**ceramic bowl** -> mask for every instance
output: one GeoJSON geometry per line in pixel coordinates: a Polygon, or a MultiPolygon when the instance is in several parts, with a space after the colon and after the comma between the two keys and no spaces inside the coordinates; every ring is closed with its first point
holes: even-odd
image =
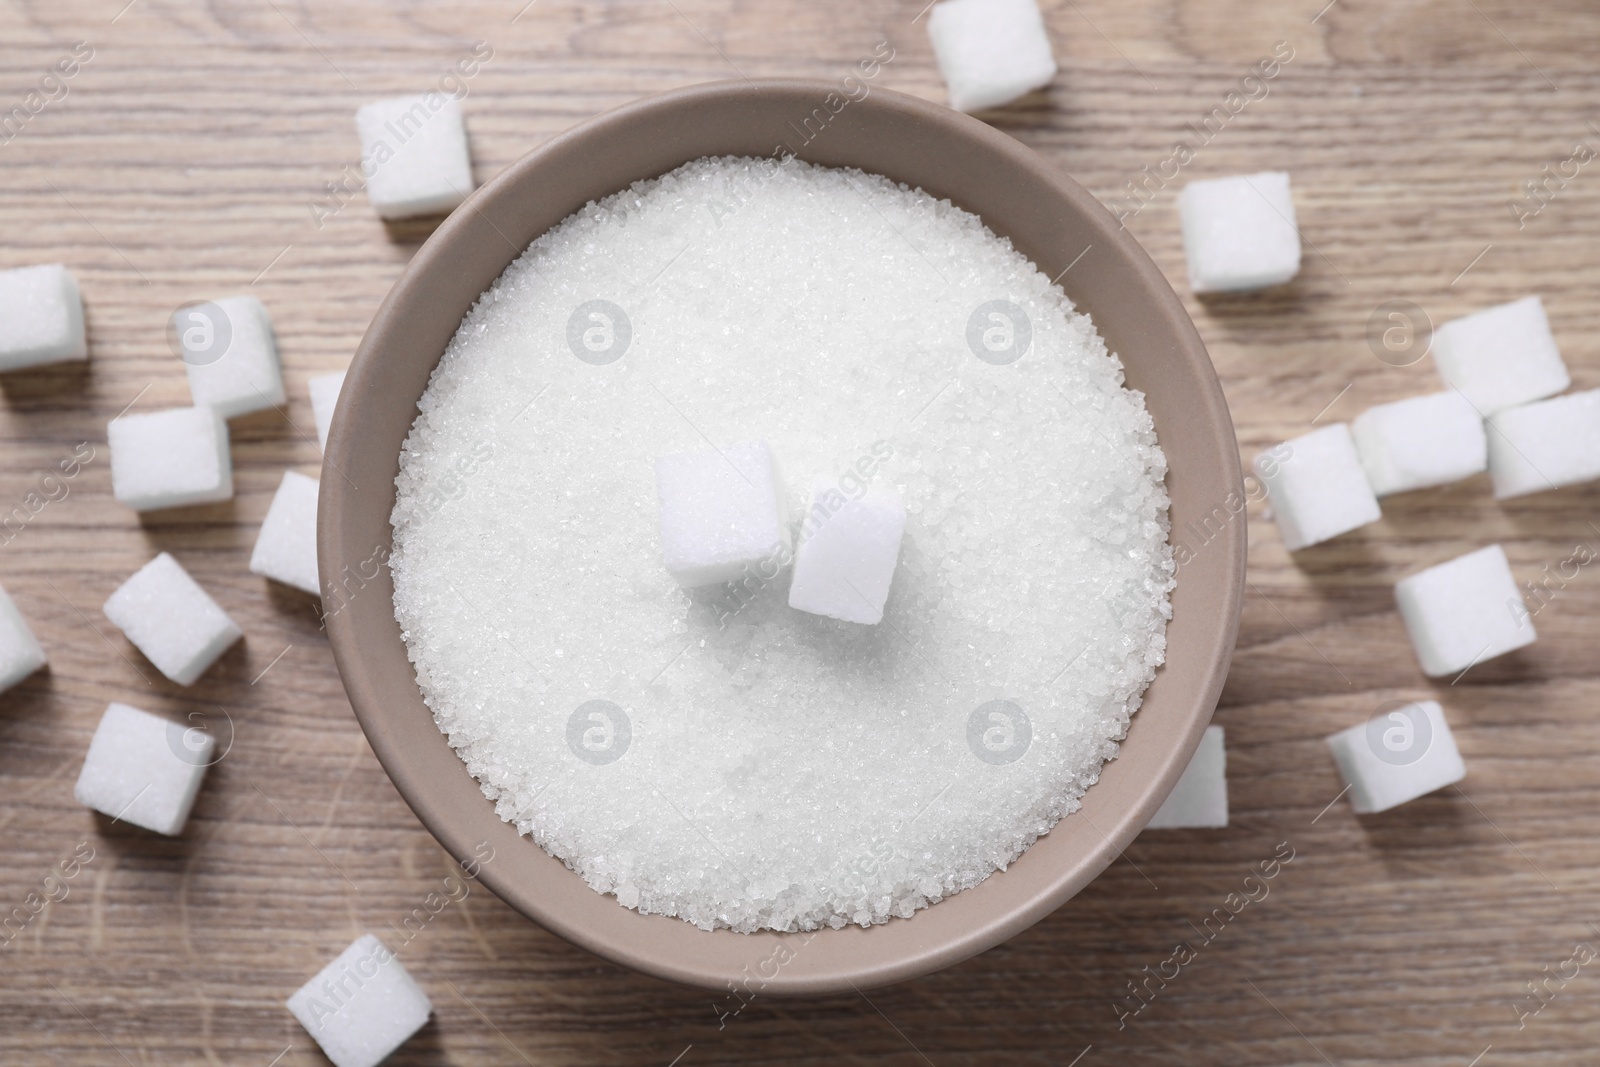
{"type": "Polygon", "coordinates": [[[820,993],[884,985],[945,967],[1008,939],[1059,907],[1118,857],[1168,795],[1197,745],[1222,687],[1236,637],[1244,576],[1245,524],[1227,503],[1244,499],[1236,442],[1224,399],[1206,351],[1180,301],[1147,254],[1092,195],[1032,150],[979,120],[885,89],[838,107],[838,87],[822,82],[775,80],[701,85],[643,99],[578,125],[521,158],[473,194],[421,247],[381,305],[350,367],[326,449],[327,466],[343,473],[321,478],[319,553],[328,630],[348,696],[379,760],[419,818],[452,855],[468,860],[485,841],[496,856],[478,875],[485,885],[530,919],[601,957],[655,976],[726,992],[730,981],[763,995],[820,993]],[[806,934],[706,932],[676,918],[639,914],[590,889],[579,877],[500,819],[436,726],[421,697],[393,612],[387,557],[399,451],[435,364],[473,302],[532,240],[584,204],[703,156],[768,156],[782,143],[813,164],[858,167],[915,186],[975,213],[1054,278],[1074,262],[1060,282],[1124,361],[1129,386],[1143,391],[1168,460],[1173,542],[1182,545],[1164,665],[1149,688],[1119,754],[1084,797],[1083,810],[1067,817],[1005,871],[904,920],[806,934]]]}

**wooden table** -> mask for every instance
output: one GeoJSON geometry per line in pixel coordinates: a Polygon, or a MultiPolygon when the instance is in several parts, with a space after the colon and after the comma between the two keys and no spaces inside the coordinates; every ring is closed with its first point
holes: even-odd
{"type": "MultiPolygon", "coordinates": [[[[282,1000],[362,929],[386,934],[446,876],[449,861],[390,786],[349,711],[311,600],[248,575],[245,556],[284,468],[317,472],[306,378],[344,366],[376,305],[429,228],[381,226],[360,194],[331,212],[329,189],[358,158],[351,114],[366,99],[429,88],[479,40],[493,47],[464,104],[480,179],[571,124],[648,92],[741,74],[839,77],[884,39],[895,51],[878,84],[940,100],[920,4],[717,0],[425,4],[16,0],[0,10],[0,114],[83,40],[94,54],[0,151],[0,267],[64,260],[84,284],[93,360],[85,366],[10,375],[0,382],[0,513],[15,507],[82,441],[95,458],[0,547],[0,579],[38,628],[52,666],[0,699],[0,905],[15,907],[75,850],[95,856],[5,950],[0,970],[0,1060],[8,1064],[315,1064],[323,1061],[282,1000]],[[184,404],[188,391],[162,330],[179,303],[242,290],[259,294],[275,316],[291,397],[287,410],[234,422],[235,500],[141,519],[111,500],[104,423],[119,411],[184,404]],[[166,840],[88,813],[71,792],[92,729],[110,699],[233,725],[234,750],[211,772],[186,835],[166,840]],[[249,637],[191,690],[165,684],[105,621],[98,606],[120,580],[158,549],[172,550],[241,622],[249,637]]],[[[1147,833],[1089,889],[1031,930],[961,967],[871,995],[752,1004],[719,1027],[712,996],[627,973],[560,942],[480,890],[440,914],[402,954],[436,1001],[436,1019],[392,1060],[398,1064],[1193,1064],[1593,1064],[1600,1039],[1600,963],[1581,968],[1534,1017],[1526,983],[1560,972],[1579,944],[1600,945],[1595,905],[1600,679],[1594,645],[1600,574],[1585,568],[1537,616],[1539,643],[1444,684],[1420,676],[1389,592],[1399,576],[1489,542],[1503,543],[1521,580],[1600,538],[1594,485],[1497,504],[1480,479],[1387,500],[1382,523],[1290,558],[1257,505],[1250,513],[1250,586],[1237,655],[1216,719],[1227,728],[1233,825],[1225,831],[1147,833]],[[1398,696],[1441,699],[1470,770],[1464,784],[1375,818],[1352,815],[1320,740],[1398,696]],[[1121,1030],[1116,1006],[1284,841],[1297,858],[1121,1030]]],[[[1576,0],[1295,0],[1266,7],[1244,0],[1045,0],[1062,72],[1051,87],[992,118],[1106,199],[1163,159],[1281,40],[1294,57],[1128,224],[1186,295],[1173,194],[1184,179],[1268,169],[1290,169],[1307,249],[1301,276],[1283,290],[1188,303],[1224,380],[1244,454],[1374,404],[1437,388],[1429,360],[1399,369],[1378,361],[1366,340],[1369,315],[1385,300],[1414,300],[1438,322],[1490,303],[1541,292],[1578,388],[1600,387],[1600,163],[1589,164],[1521,225],[1507,202],[1581,143],[1600,146],[1600,10],[1576,0]]]]}

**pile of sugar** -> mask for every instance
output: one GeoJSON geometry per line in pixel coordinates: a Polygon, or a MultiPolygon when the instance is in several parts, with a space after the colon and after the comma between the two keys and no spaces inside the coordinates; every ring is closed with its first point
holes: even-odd
{"type": "Polygon", "coordinates": [[[1069,814],[1112,756],[1162,656],[1172,574],[1162,456],[1141,394],[1124,388],[1121,364],[1061,290],[974,215],[880,176],[801,163],[705,158],[584,208],[534,242],[469,312],[434,373],[403,451],[393,520],[395,607],[421,688],[438,724],[503,818],[621,904],[714,928],[791,930],[886,922],[979,883],[1069,814]],[[660,454],[767,439],[788,476],[796,522],[811,475],[865,468],[896,485],[910,516],[883,623],[865,627],[792,610],[786,603],[788,572],[762,587],[684,593],[662,566],[653,460],[660,454]],[[975,310],[999,299],[1024,310],[1032,336],[1026,353],[1008,365],[977,358],[968,328],[1005,328],[975,310]],[[991,700],[1010,700],[1028,719],[992,719],[974,711],[991,700]],[[612,729],[576,709],[594,700],[614,704],[612,729]],[[584,729],[603,757],[577,754],[584,729]]]}

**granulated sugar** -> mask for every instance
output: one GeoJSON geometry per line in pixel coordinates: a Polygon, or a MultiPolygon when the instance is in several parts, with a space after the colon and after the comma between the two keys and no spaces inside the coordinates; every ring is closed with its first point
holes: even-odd
{"type": "Polygon", "coordinates": [[[1172,575],[1163,458],[1141,395],[1124,388],[1121,364],[1055,285],[973,215],[872,174],[750,159],[706,159],[588,206],[534,242],[469,313],[437,367],[401,456],[392,560],[396,609],[421,688],[438,723],[502,817],[621,904],[714,928],[791,930],[886,922],[977,884],[1073,811],[1117,746],[1163,653],[1172,575]],[[767,440],[783,473],[796,526],[815,476],[892,483],[909,515],[882,623],[860,626],[789,607],[787,569],[686,593],[664,568],[657,524],[656,457],[767,440]]]}

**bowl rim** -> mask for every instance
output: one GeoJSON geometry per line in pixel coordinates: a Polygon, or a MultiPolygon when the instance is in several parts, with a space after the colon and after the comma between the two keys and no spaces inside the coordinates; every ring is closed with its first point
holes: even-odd
{"type": "MultiPolygon", "coordinates": [[[[788,968],[760,981],[763,994],[817,994],[869,988],[929,973],[1004,942],[1056,909],[1119,857],[1173,788],[1196,748],[1222,690],[1237,636],[1245,579],[1246,524],[1242,515],[1224,525],[1204,566],[1221,592],[1215,621],[1198,656],[1210,663],[1152,772],[1138,788],[1118,786],[1124,804],[1093,829],[1097,836],[1023,904],[977,921],[961,935],[924,942],[914,925],[1011,872],[995,872],[986,882],[905,918],[865,930],[853,927],[802,934],[703,932],[676,918],[638,915],[593,891],[568,869],[560,868],[579,890],[622,915],[602,917],[555,884],[529,885],[492,863],[480,866],[478,880],[538,925],[607,960],[657,977],[711,990],[733,989],[741,973],[725,950],[714,963],[685,950],[685,941],[660,926],[671,923],[704,939],[738,937],[750,949],[736,954],[751,961],[766,955],[766,946],[786,944],[794,951],[824,937],[848,963],[788,968]],[[896,925],[913,928],[885,955],[882,931],[896,925]]],[[[835,83],[812,79],[773,78],[703,83],[643,97],[581,122],[529,151],[471,194],[418,249],[379,307],[352,361],[331,427],[324,457],[341,476],[321,478],[317,551],[326,594],[335,591],[330,574],[346,574],[359,546],[370,543],[372,494],[359,492],[343,471],[361,465],[369,438],[357,428],[382,399],[385,355],[404,345],[417,306],[427,304],[429,278],[452,269],[452,260],[467,243],[493,240],[493,215],[550,169],[569,167],[587,144],[702,108],[772,100],[810,104],[839,89],[835,83]]],[[[1093,195],[1024,144],[976,119],[906,94],[875,87],[852,107],[956,137],[1047,188],[1109,247],[1171,337],[1171,350],[1162,354],[1198,378],[1198,392],[1188,398],[1193,418],[1214,430],[1207,442],[1220,484],[1244,489],[1233,424],[1209,355],[1181,301],[1147,253],[1093,195]]],[[[427,830],[457,859],[512,839],[550,862],[560,864],[499,818],[464,772],[483,809],[476,814],[442,798],[436,780],[420,770],[413,747],[432,744],[402,730],[379,674],[366,661],[373,639],[403,643],[393,613],[386,554],[373,580],[386,595],[324,604],[324,619],[343,684],[362,729],[393,784],[427,830]],[[375,601],[387,607],[388,626],[375,614],[375,601]]],[[[1011,866],[1013,871],[1072,822],[1071,834],[1081,834],[1091,797],[1106,790],[1120,761],[1111,760],[1084,798],[1085,809],[1065,817],[1011,866]]],[[[425,711],[435,739],[463,771],[408,675],[414,702],[425,711]]],[[[512,249],[500,271],[524,249],[500,232],[512,249]]],[[[398,471],[399,449],[378,467],[398,471]]],[[[375,495],[394,499],[393,476],[375,495]]],[[[1129,737],[1144,718],[1134,715],[1129,737]]]]}

